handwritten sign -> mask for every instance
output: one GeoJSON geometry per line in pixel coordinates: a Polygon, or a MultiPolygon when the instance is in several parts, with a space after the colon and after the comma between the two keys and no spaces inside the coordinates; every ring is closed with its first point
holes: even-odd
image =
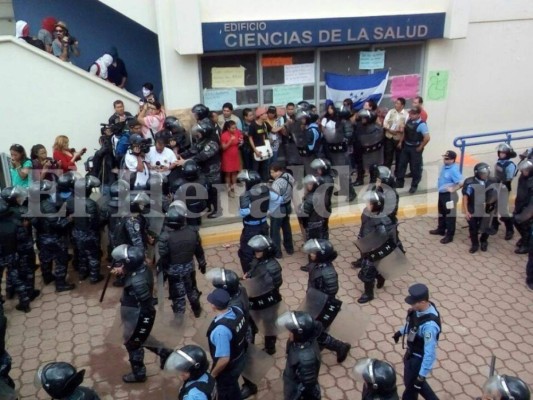
{"type": "Polygon", "coordinates": [[[369,51],[371,52],[361,51],[359,59],[359,70],[383,69],[385,61],[385,51],[369,51]]]}
{"type": "Polygon", "coordinates": [[[227,67],[221,68],[215,67],[211,69],[212,84],[212,88],[227,88],[244,87],[245,77],[244,79],[245,68],[241,66],[237,67],[227,67]]]}
{"type": "Polygon", "coordinates": [[[224,103],[229,102],[233,104],[237,104],[236,93],[236,89],[204,89],[203,96],[203,100],[205,105],[211,110],[221,110],[224,103]]]}
{"type": "Polygon", "coordinates": [[[304,64],[286,65],[284,67],[284,83],[288,85],[300,84],[315,83],[315,63],[308,63],[304,64]]]}
{"type": "Polygon", "coordinates": [[[284,85],[282,86],[275,86],[273,89],[273,105],[284,105],[290,102],[296,102],[303,98],[303,85],[284,85]]]}
{"type": "Polygon", "coordinates": [[[412,75],[395,76],[391,78],[391,95],[393,99],[397,99],[398,97],[402,97],[408,99],[414,98],[418,95],[419,91],[420,79],[420,75],[416,74],[412,75]]]}
{"type": "Polygon", "coordinates": [[[427,98],[432,101],[441,101],[446,99],[448,87],[449,71],[430,71],[428,79],[428,92],[427,98]]]}

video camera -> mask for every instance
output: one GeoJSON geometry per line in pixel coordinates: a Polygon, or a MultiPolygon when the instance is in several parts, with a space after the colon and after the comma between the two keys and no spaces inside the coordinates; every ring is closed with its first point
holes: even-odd
{"type": "Polygon", "coordinates": [[[133,116],[126,116],[125,120],[121,121],[119,117],[115,118],[115,120],[111,123],[102,123],[100,124],[101,128],[101,134],[105,136],[105,132],[108,128],[112,133],[114,135],[118,135],[122,134],[125,130],[129,130],[128,125],[129,122],[135,119],[135,117],[133,116]]]}
{"type": "Polygon", "coordinates": [[[149,139],[143,139],[140,144],[140,151],[145,154],[148,153],[152,144],[152,139],[148,138],[149,139]]]}

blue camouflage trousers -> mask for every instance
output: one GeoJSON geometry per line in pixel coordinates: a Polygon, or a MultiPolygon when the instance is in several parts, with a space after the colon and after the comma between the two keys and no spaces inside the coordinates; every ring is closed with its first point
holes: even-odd
{"type": "Polygon", "coordinates": [[[192,261],[188,263],[171,265],[165,271],[168,279],[169,291],[169,298],[172,302],[172,308],[174,313],[185,313],[186,307],[186,297],[188,298],[190,303],[193,308],[199,305],[199,299],[200,295],[193,282],[192,275],[194,271],[194,265],[192,261]]]}
{"type": "Polygon", "coordinates": [[[78,268],[80,277],[83,281],[88,275],[93,282],[98,279],[100,275],[100,240],[99,236],[96,232],[74,229],[73,228],[72,235],[78,255],[78,268]]]}
{"type": "Polygon", "coordinates": [[[28,292],[26,288],[25,281],[25,274],[21,269],[19,265],[19,261],[16,253],[0,256],[0,282],[4,272],[7,268],[7,275],[11,283],[14,290],[17,294],[21,303],[25,304],[29,303],[29,297],[28,292]]]}
{"type": "Polygon", "coordinates": [[[51,276],[53,263],[55,260],[55,270],[53,275],[55,275],[56,281],[63,282],[66,278],[68,262],[68,251],[66,241],[64,237],[56,234],[39,234],[37,239],[39,251],[39,257],[41,264],[41,268],[43,276],[51,276]]]}

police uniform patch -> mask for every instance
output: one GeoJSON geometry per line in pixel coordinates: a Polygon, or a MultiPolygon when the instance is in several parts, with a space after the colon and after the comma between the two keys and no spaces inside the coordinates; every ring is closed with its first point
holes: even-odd
{"type": "Polygon", "coordinates": [[[137,232],[141,231],[140,230],[140,225],[139,223],[135,223],[133,226],[134,230],[137,232]]]}
{"type": "Polygon", "coordinates": [[[425,332],[424,336],[424,340],[426,341],[430,341],[432,339],[432,335],[431,332],[427,331],[429,332],[425,332]]]}

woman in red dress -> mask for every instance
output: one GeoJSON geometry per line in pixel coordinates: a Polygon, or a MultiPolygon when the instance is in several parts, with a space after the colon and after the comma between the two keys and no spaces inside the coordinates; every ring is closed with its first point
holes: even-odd
{"type": "Polygon", "coordinates": [[[86,151],[86,148],[84,148],[80,151],[76,153],[75,149],[69,148],[69,141],[68,137],[63,135],[56,136],[55,142],[53,146],[53,158],[57,163],[60,168],[65,172],[77,170],[76,162],[80,160],[83,155],[86,151]]]}
{"type": "Polygon", "coordinates": [[[223,127],[223,132],[221,136],[222,158],[221,165],[221,169],[225,176],[225,181],[228,187],[228,193],[229,197],[235,197],[234,185],[235,185],[238,172],[241,170],[241,164],[239,152],[239,148],[243,142],[243,135],[237,128],[235,122],[230,120],[225,123],[223,127]]]}

